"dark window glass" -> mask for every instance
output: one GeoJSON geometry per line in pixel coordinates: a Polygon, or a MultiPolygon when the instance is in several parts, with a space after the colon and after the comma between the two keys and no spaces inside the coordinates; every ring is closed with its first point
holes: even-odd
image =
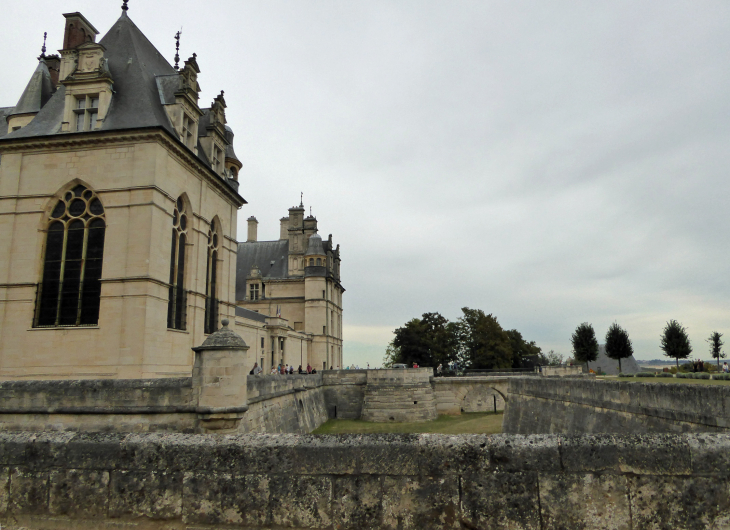
{"type": "MultiPolygon", "coordinates": [[[[100,216],[86,214],[84,218],[71,221],[54,221],[49,225],[46,242],[42,282],[38,287],[38,293],[34,326],[59,326],[93,325],[98,323],[101,289],[101,277],[103,257],[105,222],[100,216]]],[[[99,205],[96,211],[103,213],[103,207],[92,191],[80,185],[65,194],[66,201],[59,201],[54,208],[52,218],[68,219],[69,214],[75,217],[87,211],[87,204],[95,202],[99,205]]]]}
{"type": "Polygon", "coordinates": [[[168,313],[167,324],[169,328],[178,329],[186,329],[186,294],[184,285],[186,226],[186,219],[183,200],[179,198],[176,202],[173,214],[173,223],[171,247],[168,313]]]}

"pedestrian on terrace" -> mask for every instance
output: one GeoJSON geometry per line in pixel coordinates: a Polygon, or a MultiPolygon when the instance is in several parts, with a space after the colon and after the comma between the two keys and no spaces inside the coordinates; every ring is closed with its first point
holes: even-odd
{"type": "Polygon", "coordinates": [[[312,372],[312,368],[310,364],[308,362],[306,370],[308,374],[311,374],[312,372]]]}

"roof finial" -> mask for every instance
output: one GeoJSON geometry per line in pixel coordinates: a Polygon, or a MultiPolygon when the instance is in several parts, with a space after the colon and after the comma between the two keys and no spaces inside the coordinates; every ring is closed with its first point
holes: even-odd
{"type": "Polygon", "coordinates": [[[303,207],[303,192],[300,192],[300,205],[298,206],[303,207]]]}
{"type": "Polygon", "coordinates": [[[42,47],[42,52],[40,56],[38,58],[39,60],[45,58],[45,54],[47,47],[46,49],[46,44],[47,32],[44,32],[44,39],[42,47]]]}
{"type": "Polygon", "coordinates": [[[176,53],[174,57],[175,63],[174,67],[176,71],[177,70],[179,69],[179,50],[180,42],[181,30],[176,33],[175,37],[176,43],[176,53]]]}
{"type": "Polygon", "coordinates": [[[312,217],[312,206],[310,206],[310,217],[312,217]]]}
{"type": "Polygon", "coordinates": [[[122,10],[126,12],[128,9],[128,0],[123,0],[122,10]]]}

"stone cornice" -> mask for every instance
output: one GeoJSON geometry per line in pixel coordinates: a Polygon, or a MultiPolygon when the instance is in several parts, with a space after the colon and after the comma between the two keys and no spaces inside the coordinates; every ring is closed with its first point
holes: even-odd
{"type": "Polygon", "coordinates": [[[24,138],[0,138],[0,153],[5,154],[20,152],[49,150],[56,149],[77,149],[87,147],[103,147],[110,144],[132,143],[139,142],[155,142],[163,146],[183,161],[196,174],[211,184],[235,205],[239,207],[248,202],[236,192],[216,173],[202,163],[189,149],[185,147],[167,131],[159,127],[137,129],[75,133],[65,133],[43,136],[24,138]]]}

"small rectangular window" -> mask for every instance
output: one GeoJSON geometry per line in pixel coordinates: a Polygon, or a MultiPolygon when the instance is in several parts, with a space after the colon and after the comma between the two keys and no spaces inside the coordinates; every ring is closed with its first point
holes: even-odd
{"type": "Polygon", "coordinates": [[[250,286],[250,290],[249,297],[251,301],[254,301],[259,300],[259,285],[257,284],[251,284],[250,286]]]}
{"type": "Polygon", "coordinates": [[[78,132],[95,130],[98,118],[99,96],[97,95],[85,95],[76,98],[75,121],[75,130],[78,132]]]}
{"type": "Polygon", "coordinates": [[[263,349],[265,346],[265,341],[264,337],[261,337],[261,348],[263,349]]]}

